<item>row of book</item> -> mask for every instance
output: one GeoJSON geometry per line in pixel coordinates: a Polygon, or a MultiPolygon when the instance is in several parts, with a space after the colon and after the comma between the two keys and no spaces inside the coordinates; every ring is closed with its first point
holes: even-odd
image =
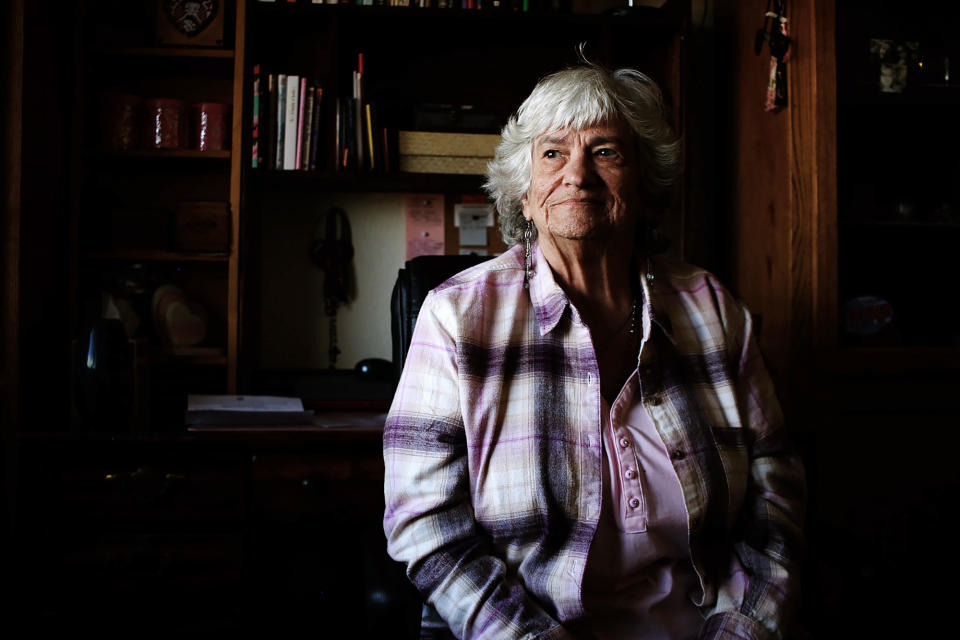
{"type": "Polygon", "coordinates": [[[356,69],[352,70],[352,91],[334,100],[326,98],[322,85],[300,75],[264,72],[260,64],[253,65],[251,168],[294,171],[339,170],[390,171],[391,142],[387,127],[381,125],[377,105],[365,99],[363,76],[363,54],[358,54],[356,69]],[[326,110],[331,107],[333,122],[329,123],[326,110]]]}
{"type": "Polygon", "coordinates": [[[556,11],[565,12],[571,10],[571,0],[258,0],[263,3],[286,4],[309,4],[404,7],[473,10],[507,10],[528,12],[533,11],[556,11]]]}
{"type": "Polygon", "coordinates": [[[260,64],[255,64],[253,68],[252,124],[251,167],[284,170],[314,170],[325,163],[320,153],[324,143],[322,136],[324,103],[323,87],[304,76],[280,73],[262,73],[260,64]]]}

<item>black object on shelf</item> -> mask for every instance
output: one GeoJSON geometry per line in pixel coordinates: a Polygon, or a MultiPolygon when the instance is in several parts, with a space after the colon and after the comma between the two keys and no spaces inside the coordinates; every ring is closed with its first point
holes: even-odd
{"type": "Polygon", "coordinates": [[[128,428],[134,404],[134,349],[120,320],[100,318],[96,320],[78,343],[74,356],[75,401],[78,412],[89,425],[97,430],[118,431],[128,428]]]}

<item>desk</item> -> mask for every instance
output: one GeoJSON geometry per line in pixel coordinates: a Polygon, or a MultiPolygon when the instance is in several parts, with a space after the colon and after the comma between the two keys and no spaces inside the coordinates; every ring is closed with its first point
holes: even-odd
{"type": "Polygon", "coordinates": [[[38,619],[44,631],[107,630],[128,633],[264,632],[274,637],[306,632],[318,637],[407,637],[415,637],[419,609],[417,597],[403,575],[402,568],[387,557],[381,523],[383,504],[382,428],[343,428],[302,431],[224,431],[147,436],[54,433],[20,437],[18,543],[23,550],[18,567],[19,609],[35,630],[38,619]]]}

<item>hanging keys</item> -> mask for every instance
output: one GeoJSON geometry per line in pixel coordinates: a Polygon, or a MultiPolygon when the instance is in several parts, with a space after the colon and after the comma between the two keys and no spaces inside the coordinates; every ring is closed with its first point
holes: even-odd
{"type": "Polygon", "coordinates": [[[785,0],[768,0],[767,10],[764,17],[764,26],[758,31],[754,45],[755,54],[759,55],[762,51],[764,41],[768,41],[771,54],[768,79],[764,102],[764,110],[773,111],[788,105],[787,87],[786,64],[789,58],[791,41],[788,34],[787,19],[785,15],[785,0]],[[772,2],[774,11],[770,10],[772,2]]]}

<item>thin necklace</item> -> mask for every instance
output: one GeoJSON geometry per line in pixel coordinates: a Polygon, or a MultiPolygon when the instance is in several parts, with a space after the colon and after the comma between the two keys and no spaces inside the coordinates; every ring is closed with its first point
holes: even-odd
{"type": "Polygon", "coordinates": [[[635,332],[636,326],[636,297],[632,300],[630,310],[621,323],[602,343],[595,346],[598,353],[603,351],[612,344],[613,340],[621,333],[625,326],[630,325],[629,332],[632,336],[635,332]]]}

